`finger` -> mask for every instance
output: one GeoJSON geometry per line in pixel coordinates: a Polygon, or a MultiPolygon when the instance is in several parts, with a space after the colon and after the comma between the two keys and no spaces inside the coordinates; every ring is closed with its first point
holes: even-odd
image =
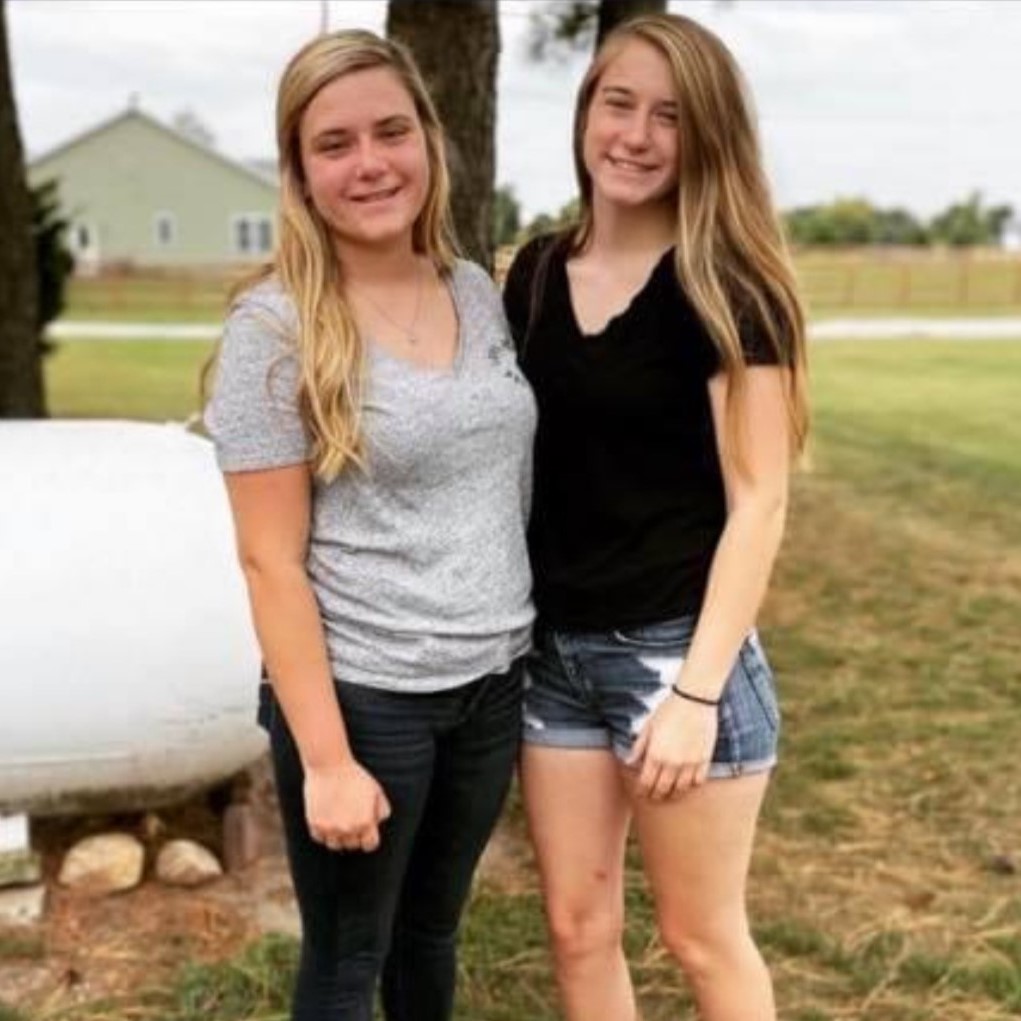
{"type": "Polygon", "coordinates": [[[379,828],[374,825],[363,830],[359,846],[363,852],[373,852],[379,847],[380,841],[379,828]]]}
{"type": "Polygon", "coordinates": [[[638,783],[639,792],[641,796],[648,798],[655,787],[660,771],[660,767],[659,763],[647,757],[642,768],[638,783]]]}
{"type": "Polygon", "coordinates": [[[632,751],[627,760],[627,765],[636,766],[644,759],[648,744],[648,727],[646,726],[641,729],[632,747],[632,751]]]}
{"type": "Polygon", "coordinates": [[[697,767],[693,765],[685,765],[679,772],[677,779],[677,788],[679,793],[683,793],[691,789],[696,786],[697,767]]]}
{"type": "Polygon", "coordinates": [[[650,795],[651,800],[666,800],[671,797],[677,787],[682,771],[673,766],[664,766],[661,770],[650,795]]]}
{"type": "Polygon", "coordinates": [[[389,818],[392,813],[391,804],[381,788],[377,796],[376,811],[377,822],[381,822],[389,818]]]}
{"type": "Polygon", "coordinates": [[[705,784],[709,777],[710,763],[706,762],[699,765],[695,771],[692,783],[692,786],[699,787],[705,784]]]}

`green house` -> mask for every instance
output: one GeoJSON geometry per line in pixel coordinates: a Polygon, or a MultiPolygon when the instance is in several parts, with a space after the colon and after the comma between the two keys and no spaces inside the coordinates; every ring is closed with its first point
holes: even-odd
{"type": "Polygon", "coordinates": [[[277,185],[270,170],[236,161],[132,107],[33,160],[27,170],[32,185],[56,179],[63,214],[70,222],[69,241],[80,272],[125,268],[203,269],[264,261],[273,247],[277,185]]]}

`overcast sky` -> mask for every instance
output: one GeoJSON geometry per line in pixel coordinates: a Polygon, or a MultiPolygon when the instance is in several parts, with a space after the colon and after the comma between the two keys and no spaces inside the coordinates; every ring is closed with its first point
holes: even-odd
{"type": "MultiPolygon", "coordinates": [[[[751,83],[776,196],[784,208],[850,194],[928,214],[978,188],[990,202],[1009,202],[1021,211],[1021,0],[684,0],[669,5],[702,21],[731,46],[751,83]]],[[[272,112],[277,78],[290,55],[320,28],[320,2],[312,0],[9,0],[7,7],[12,64],[23,142],[32,157],[124,109],[135,93],[143,110],[165,121],[189,109],[211,129],[222,152],[240,158],[273,156],[272,112]]],[[[513,184],[527,215],[556,210],[574,194],[569,142],[571,103],[586,62],[583,57],[535,66],[527,60],[524,43],[534,0],[500,0],[502,44],[498,127],[498,182],[513,184]]],[[[329,0],[329,27],[383,28],[386,5],[378,0],[329,0]]]]}

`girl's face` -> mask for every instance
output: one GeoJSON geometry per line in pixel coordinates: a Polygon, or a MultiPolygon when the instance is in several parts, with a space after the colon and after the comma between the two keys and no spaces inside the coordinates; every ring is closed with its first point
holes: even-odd
{"type": "Polygon", "coordinates": [[[410,240],[412,229],[426,201],[430,177],[424,132],[412,98],[396,74],[388,68],[375,68],[347,74],[328,83],[316,94],[305,109],[299,125],[300,154],[307,195],[313,206],[339,240],[357,245],[379,246],[410,240]]]}
{"type": "Polygon", "coordinates": [[[675,190],[678,177],[678,104],[669,62],[654,46],[640,39],[631,39],[610,59],[598,80],[588,106],[582,144],[583,161],[592,181],[593,197],[619,205],[633,207],[664,200],[675,190]]]}

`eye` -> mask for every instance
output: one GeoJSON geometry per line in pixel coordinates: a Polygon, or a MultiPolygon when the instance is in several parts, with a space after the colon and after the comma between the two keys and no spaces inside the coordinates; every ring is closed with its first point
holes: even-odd
{"type": "Polygon", "coordinates": [[[316,148],[318,152],[330,155],[340,154],[350,149],[352,144],[350,138],[338,137],[331,137],[321,141],[316,148]]]}
{"type": "Polygon", "coordinates": [[[406,137],[410,133],[410,128],[406,125],[393,125],[385,128],[380,132],[380,137],[386,141],[398,141],[406,137]]]}
{"type": "Polygon", "coordinates": [[[661,123],[672,126],[676,126],[678,122],[678,116],[676,111],[674,110],[663,109],[656,112],[657,120],[661,123]]]}

